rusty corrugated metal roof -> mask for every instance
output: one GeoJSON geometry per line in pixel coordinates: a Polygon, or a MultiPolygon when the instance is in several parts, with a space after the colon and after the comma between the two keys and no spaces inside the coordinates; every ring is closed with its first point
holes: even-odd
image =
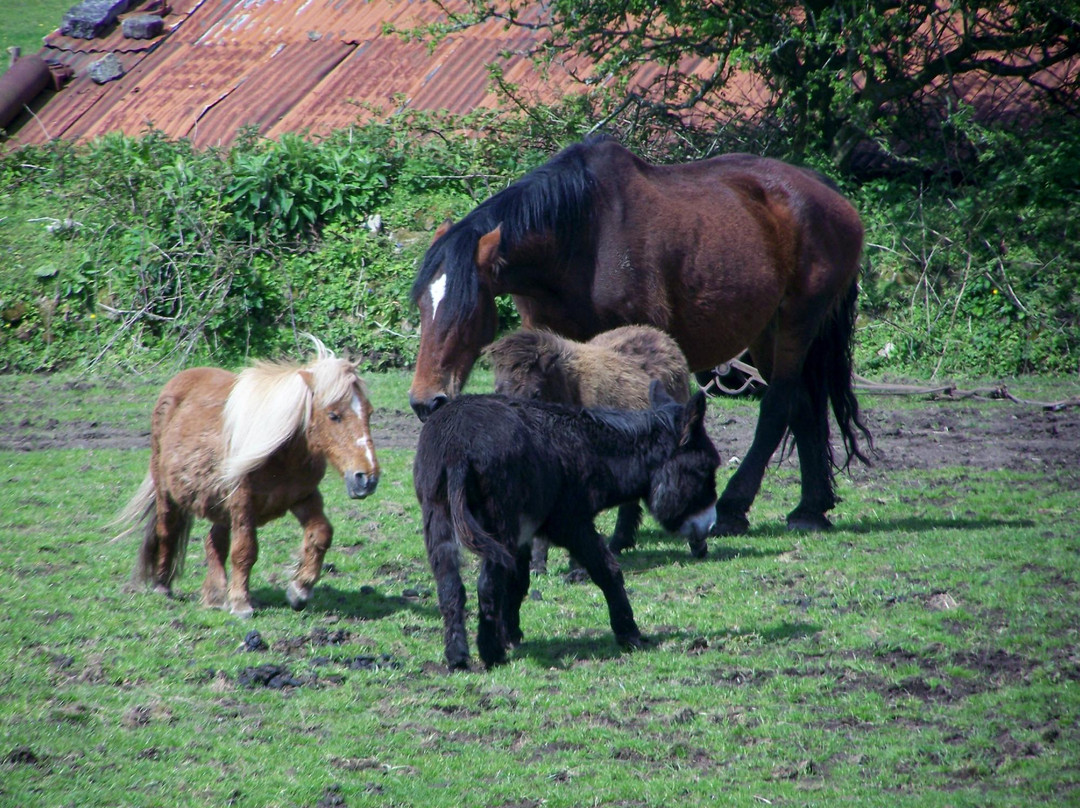
{"type": "MultiPolygon", "coordinates": [[[[32,115],[24,114],[11,123],[9,147],[57,138],[83,140],[114,131],[137,134],[152,126],[175,138],[189,138],[198,146],[230,144],[242,126],[252,125],[271,138],[294,130],[320,136],[373,115],[369,106],[390,113],[402,107],[463,113],[499,103],[490,87],[487,64],[500,64],[506,79],[536,101],[551,101],[582,87],[571,75],[589,76],[592,66],[576,56],[541,73],[527,56],[544,33],[492,20],[449,37],[429,52],[427,45],[384,33],[385,25],[409,28],[446,19],[440,6],[424,0],[169,0],[163,35],[149,41],[125,39],[118,24],[107,36],[93,40],[74,39],[55,32],[47,37],[41,55],[73,68],[76,78],[58,92],[47,91],[34,102],[32,115]],[[116,54],[127,73],[119,80],[98,86],[87,75],[88,66],[108,53],[116,54]]],[[[1030,105],[1030,89],[1017,81],[965,75],[953,89],[975,103],[987,117],[1009,114],[1030,105]]],[[[768,93],[760,80],[743,73],[725,85],[721,96],[744,114],[765,108],[768,93]]],[[[668,69],[652,63],[640,69],[634,83],[646,87],[668,69]]],[[[711,63],[687,57],[679,69],[707,76],[711,63]]],[[[545,7],[539,2],[522,11],[521,22],[540,22],[545,7]]],[[[1072,63],[1047,73],[1051,86],[1078,68],[1072,63]]],[[[163,0],[136,0],[130,14],[160,4],[163,0]]],[[[465,11],[464,0],[443,0],[451,11],[465,11]]]]}
{"type": "Polygon", "coordinates": [[[76,78],[64,89],[38,100],[33,116],[23,116],[12,125],[11,144],[41,143],[51,138],[90,139],[114,130],[136,134],[152,126],[170,136],[190,138],[198,146],[229,144],[243,125],[255,125],[261,133],[273,137],[288,131],[306,131],[317,136],[356,122],[368,105],[390,112],[401,106],[461,113],[498,104],[489,86],[486,64],[501,63],[509,80],[526,86],[548,100],[558,97],[575,82],[556,65],[542,78],[525,54],[539,34],[492,21],[448,38],[430,52],[425,44],[383,33],[386,24],[407,28],[444,19],[445,13],[433,3],[419,0],[175,0],[165,17],[166,33],[152,41],[125,40],[118,26],[102,39],[77,40],[55,32],[47,37],[42,55],[74,68],[76,78]],[[120,59],[126,74],[119,80],[98,86],[86,75],[89,65],[111,51],[120,59]]]}

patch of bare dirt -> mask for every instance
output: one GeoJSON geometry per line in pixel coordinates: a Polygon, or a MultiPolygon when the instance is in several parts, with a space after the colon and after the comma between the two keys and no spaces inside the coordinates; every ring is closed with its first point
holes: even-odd
{"type": "MultiPolygon", "coordinates": [[[[878,398],[871,407],[864,405],[864,417],[875,439],[874,467],[881,470],[926,469],[957,465],[979,469],[1027,471],[1080,471],[1080,407],[1051,412],[1034,405],[1005,401],[983,402],[928,402],[913,408],[911,403],[878,398]]],[[[146,448],[149,444],[149,425],[142,417],[63,420],[54,415],[38,415],[45,407],[36,407],[32,399],[36,390],[45,402],[50,389],[44,384],[24,388],[18,400],[3,400],[9,418],[0,417],[0,450],[30,451],[54,448],[146,448]]],[[[748,403],[744,412],[710,408],[708,429],[725,461],[743,456],[750,447],[757,419],[756,405],[748,403]]],[[[371,422],[377,446],[392,449],[412,449],[416,445],[421,425],[409,408],[382,409],[376,411],[371,422]]]]}

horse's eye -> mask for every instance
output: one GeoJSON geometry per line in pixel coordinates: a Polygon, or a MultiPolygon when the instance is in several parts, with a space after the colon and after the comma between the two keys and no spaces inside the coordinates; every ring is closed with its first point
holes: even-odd
{"type": "Polygon", "coordinates": [[[340,422],[342,417],[338,412],[334,411],[330,411],[328,415],[329,419],[333,422],[340,422]]]}

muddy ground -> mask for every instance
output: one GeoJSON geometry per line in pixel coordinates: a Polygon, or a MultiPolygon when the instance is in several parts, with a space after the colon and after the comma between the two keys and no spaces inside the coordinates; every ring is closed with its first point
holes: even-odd
{"type": "MultiPolygon", "coordinates": [[[[874,468],[878,470],[925,469],[958,465],[980,469],[1080,472],[1080,407],[1073,406],[1054,411],[1035,404],[969,399],[961,400],[879,396],[863,397],[864,417],[875,439],[874,468]]],[[[22,384],[17,390],[0,391],[0,450],[28,451],[51,448],[147,448],[149,441],[149,427],[144,416],[119,417],[104,411],[100,420],[63,419],[62,412],[45,404],[56,392],[49,383],[22,384]]],[[[743,456],[750,446],[756,421],[757,406],[747,401],[744,410],[709,408],[709,431],[725,461],[743,456]]],[[[378,448],[414,448],[421,425],[408,409],[382,409],[376,411],[372,424],[378,448]]],[[[84,393],[92,398],[102,393],[91,388],[84,393]]],[[[78,398],[81,391],[76,388],[64,391],[78,398]]]]}

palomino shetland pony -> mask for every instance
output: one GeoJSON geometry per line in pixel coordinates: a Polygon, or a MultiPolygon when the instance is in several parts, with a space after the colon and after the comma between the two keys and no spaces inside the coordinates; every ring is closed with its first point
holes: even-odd
{"type": "Polygon", "coordinates": [[[368,422],[372,410],[353,364],[336,357],[315,338],[317,357],[307,365],[260,362],[236,375],[218,368],[194,368],[181,372],[163,387],[152,415],[150,468],[145,481],[117,521],[144,522],[144,536],[133,581],[152,584],[155,591],[171,595],[172,580],[181,573],[193,518],[199,516],[213,523],[204,544],[208,568],[202,591],[203,605],[224,608],[241,617],[252,615],[248,576],[257,557],[256,527],[291,511],[305,530],[298,567],[285,593],[292,608],[301,610],[310,598],[333,535],[318,488],[329,462],[343,474],[348,496],[361,499],[374,492],[380,475],[368,422]],[[231,544],[232,580],[228,582],[225,566],[231,544]]]}
{"type": "MultiPolygon", "coordinates": [[[[649,392],[652,380],[659,381],[669,396],[681,404],[689,399],[689,372],[685,358],[675,341],[668,334],[648,326],[625,326],[602,333],[583,344],[544,330],[518,330],[483,349],[494,370],[496,393],[514,397],[534,399],[587,407],[637,410],[650,408],[649,392]]],[[[615,554],[633,546],[642,511],[638,502],[620,504],[616,525],[609,546],[615,554]]],[[[547,572],[548,540],[538,536],[533,545],[532,571],[547,572]]],[[[704,538],[690,544],[693,555],[705,551],[704,538]]]]}
{"type": "Polygon", "coordinates": [[[460,546],[480,555],[477,650],[487,668],[505,661],[506,648],[522,641],[518,612],[529,587],[530,544],[538,532],[568,551],[601,589],[607,602],[611,626],[619,643],[635,648],[642,644],[616,560],[592,524],[599,511],[632,499],[645,499],[651,512],[665,529],[692,537],[706,535],[715,517],[715,473],[720,459],[703,426],[705,399],[699,392],[686,406],[671,400],[656,382],[650,392],[654,408],[638,412],[596,410],[499,396],[462,396],[438,409],[421,429],[414,465],[414,488],[422,510],[425,543],[443,617],[445,657],[450,669],[467,668],[469,655],[465,629],[465,592],[460,573],[460,546]]]}
{"type": "Polygon", "coordinates": [[[659,166],[646,163],[609,138],[598,138],[575,144],[475,208],[460,221],[438,230],[413,286],[412,296],[420,311],[422,333],[409,402],[422,421],[461,390],[482,347],[495,337],[497,295],[511,294],[526,328],[546,328],[580,342],[622,324],[650,324],[674,336],[694,372],[709,369],[749,348],[757,368],[769,384],[761,403],[755,440],[718,501],[716,534],[741,534],[769,460],[788,428],[793,433],[801,469],[802,499],[788,518],[789,528],[825,529],[831,526],[825,514],[836,504],[828,416],[830,402],[850,461],[854,457],[867,461],[857,441],[856,428],[872,443],[852,388],[852,340],[863,229],[855,209],[829,184],[813,172],[769,159],[738,153],[681,165],[659,166]]]}

